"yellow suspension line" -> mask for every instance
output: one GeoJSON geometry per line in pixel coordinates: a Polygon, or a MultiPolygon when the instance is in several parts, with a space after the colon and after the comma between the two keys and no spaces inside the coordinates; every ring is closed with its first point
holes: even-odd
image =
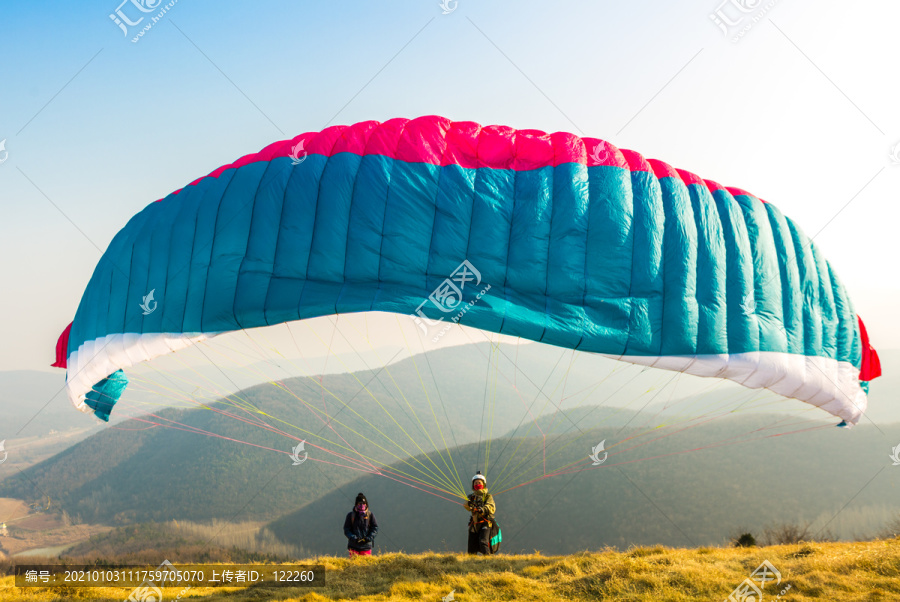
{"type": "MultiPolygon", "coordinates": [[[[544,405],[540,414],[538,414],[528,427],[528,429],[511,456],[501,474],[503,478],[498,485],[518,478],[524,472],[520,472],[519,468],[540,449],[545,445],[547,433],[542,432],[542,439],[539,445],[536,445],[532,450],[525,454],[525,457],[508,473],[505,471],[513,459],[517,457],[518,451],[528,438],[528,434],[536,427],[536,422],[543,414],[543,410],[552,397],[550,396],[555,396],[557,390],[567,378],[573,366],[571,360],[568,367],[549,395],[543,391],[543,387],[538,387],[538,395],[543,394],[547,400],[544,405]]],[[[519,370],[517,363],[514,369],[519,370]]],[[[556,408],[561,411],[561,408],[556,408]]]]}
{"type": "MultiPolygon", "coordinates": [[[[395,424],[419,450],[432,464],[438,472],[442,472],[428,455],[410,435],[384,407],[375,395],[369,390],[367,386],[360,381],[353,372],[348,372],[362,387],[376,403],[395,424]]],[[[433,475],[437,482],[440,482],[447,487],[452,489],[452,485],[449,479],[442,473],[444,479],[441,479],[417,459],[413,456],[404,450],[404,452],[411,456],[414,460],[418,462],[433,475]]],[[[331,347],[310,327],[311,332],[329,349],[329,352],[333,353],[331,347]]],[[[346,364],[340,357],[335,354],[338,360],[347,368],[346,364]]],[[[386,371],[393,382],[393,380],[386,365],[382,368],[386,371]]],[[[365,421],[357,412],[348,406],[344,406],[347,407],[365,421]]],[[[379,430],[378,432],[390,440],[391,439],[379,430]]],[[[375,427],[366,421],[370,426],[375,427]]]]}
{"type": "MultiPolygon", "coordinates": [[[[426,474],[405,461],[402,457],[398,456],[346,425],[335,419],[326,412],[319,410],[307,402],[303,400],[292,391],[281,384],[270,380],[270,385],[280,387],[299,401],[305,405],[312,411],[318,413],[320,412],[331,421],[336,423],[352,432],[376,447],[424,475],[426,474]]],[[[312,376],[307,376],[312,382],[317,384],[320,388],[353,413],[368,425],[403,452],[406,456],[411,458],[420,464],[422,463],[409,453],[405,449],[375,426],[360,414],[346,404],[335,394],[312,376]]],[[[321,435],[308,431],[279,418],[277,418],[257,408],[248,402],[244,403],[255,412],[298,430],[303,433],[311,435],[315,437],[321,437],[321,435]]],[[[371,462],[375,458],[369,458],[352,449],[323,438],[321,439],[331,444],[350,453],[356,453],[360,455],[365,459],[371,462]]],[[[251,359],[259,359],[233,348],[229,348],[232,352],[240,354],[251,359]]],[[[370,390],[364,385],[354,376],[354,377],[370,395],[374,397],[370,390]]],[[[418,480],[398,469],[397,472],[403,474],[412,480],[418,480]]],[[[295,363],[278,352],[280,355],[297,367],[295,363]]],[[[451,492],[439,487],[434,488],[450,493],[451,492]]],[[[438,479],[434,473],[430,473],[433,478],[438,479]]],[[[431,472],[423,463],[422,467],[431,472]]],[[[333,352],[329,346],[329,351],[333,352]]],[[[436,480],[435,483],[440,482],[436,480]]]]}
{"type": "MultiPolygon", "coordinates": [[[[414,409],[409,402],[402,389],[397,383],[387,366],[385,366],[385,371],[404,400],[418,423],[422,431],[428,439],[434,449],[442,460],[448,472],[452,472],[441,452],[435,444],[427,430],[422,423],[414,409]]],[[[351,323],[351,327],[367,342],[379,361],[384,364],[384,362],[377,350],[366,335],[364,335],[351,323]]],[[[450,477],[445,474],[434,462],[428,454],[424,452],[420,446],[419,448],[422,452],[442,475],[446,479],[445,484],[451,487],[456,486],[450,477]]],[[[419,373],[416,362],[412,359],[413,353],[406,340],[405,335],[403,335],[406,348],[415,367],[417,374],[419,373]]],[[[432,413],[434,417],[433,408],[427,391],[422,383],[429,405],[432,409],[432,413]]],[[[465,497],[464,491],[460,490],[458,494],[465,497]]],[[[399,317],[398,324],[401,334],[403,333],[402,329],[399,325],[399,317]]],[[[420,383],[422,381],[420,375],[420,383]]]]}
{"type": "MultiPolygon", "coordinates": [[[[448,471],[456,477],[456,483],[460,488],[460,493],[464,496],[464,491],[462,488],[462,483],[454,461],[453,456],[433,407],[431,399],[411,349],[408,343],[404,330],[400,324],[399,320],[399,316],[395,316],[397,321],[399,331],[410,353],[410,357],[433,417],[436,426],[443,444],[443,449],[447,451],[452,469],[443,458],[443,454],[441,457],[448,471]]],[[[438,383],[435,383],[436,388],[438,383]]],[[[433,440],[432,445],[434,446],[433,440]]]]}

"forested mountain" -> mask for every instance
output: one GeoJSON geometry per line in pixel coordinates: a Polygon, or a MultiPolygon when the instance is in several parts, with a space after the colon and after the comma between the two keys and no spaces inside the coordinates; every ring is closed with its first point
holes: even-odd
{"type": "MultiPolygon", "coordinates": [[[[782,419],[776,416],[743,416],[700,426],[628,451],[616,452],[615,437],[629,434],[611,427],[562,436],[547,453],[560,449],[567,461],[576,461],[590,450],[582,442],[605,440],[611,453],[607,461],[576,473],[549,478],[505,492],[493,488],[500,466],[492,465],[487,471],[489,488],[497,494],[498,517],[503,529],[503,551],[511,552],[573,553],[580,550],[658,544],[689,547],[721,544],[741,530],[761,534],[765,527],[812,522],[813,534],[846,537],[872,536],[900,511],[897,493],[900,474],[889,458],[891,440],[900,442],[900,425],[881,429],[864,425],[849,431],[828,425],[809,432],[759,439],[746,435],[782,419]]],[[[465,551],[467,511],[454,503],[376,476],[366,476],[346,484],[269,526],[284,541],[318,553],[339,554],[347,545],[340,529],[358,491],[365,492],[381,529],[377,541],[380,551],[465,551]]],[[[465,446],[458,455],[469,479],[478,465],[476,446],[465,446]]],[[[533,464],[530,476],[541,477],[540,464],[533,464]]],[[[526,481],[529,475],[522,475],[515,481],[526,481]]]]}
{"type": "MultiPolygon", "coordinates": [[[[447,348],[354,373],[295,378],[259,385],[195,409],[164,408],[145,418],[113,424],[62,453],[0,481],[0,496],[31,500],[48,498],[75,520],[118,525],[170,520],[275,520],[276,531],[293,544],[326,552],[343,545],[338,524],[358,489],[366,490],[390,526],[381,542],[398,550],[455,549],[466,514],[452,503],[390,479],[366,474],[376,468],[447,489],[467,484],[474,469],[488,469],[491,483],[505,489],[537,478],[537,482],[498,495],[509,545],[561,552],[579,548],[638,543],[685,545],[717,542],[739,527],[759,528],[773,522],[818,520],[843,537],[875,531],[897,510],[896,473],[888,454],[900,441],[898,426],[862,424],[851,430],[836,429],[825,413],[807,406],[796,417],[789,402],[766,404],[749,413],[721,412],[747,391],[705,379],[693,379],[545,346],[482,344],[447,348]],[[579,467],[602,440],[608,457],[600,467],[567,475],[569,463],[579,467]],[[302,440],[304,463],[295,466],[290,452],[302,440]]],[[[872,406],[885,403],[873,384],[872,406]]]]}

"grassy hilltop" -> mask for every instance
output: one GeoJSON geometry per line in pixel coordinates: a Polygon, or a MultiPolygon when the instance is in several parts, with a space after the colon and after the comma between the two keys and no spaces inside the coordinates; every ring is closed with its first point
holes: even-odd
{"type": "MultiPolygon", "coordinates": [[[[659,547],[635,548],[625,552],[586,552],[568,556],[500,555],[487,558],[445,554],[391,554],[364,559],[321,557],[314,561],[327,567],[325,587],[285,589],[258,587],[221,589],[189,589],[180,600],[235,601],[277,600],[287,602],[440,600],[453,591],[453,599],[460,602],[513,600],[522,601],[592,600],[667,601],[724,600],[766,559],[782,574],[781,584],[770,583],[765,587],[763,600],[839,600],[843,601],[900,600],[900,538],[853,543],[807,543],[757,548],[716,548],[678,549],[659,547]]],[[[12,588],[12,576],[0,578],[0,600],[45,602],[68,600],[124,600],[130,592],[124,589],[83,588],[62,590],[20,589],[12,588]]],[[[173,600],[181,591],[170,587],[163,599],[173,600]]]]}

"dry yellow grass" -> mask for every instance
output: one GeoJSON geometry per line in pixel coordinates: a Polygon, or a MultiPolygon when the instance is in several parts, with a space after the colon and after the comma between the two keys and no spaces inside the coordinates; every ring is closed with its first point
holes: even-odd
{"type": "Polygon", "coordinates": [[[177,521],[173,520],[165,523],[167,527],[188,537],[196,538],[224,548],[234,547],[252,552],[263,554],[269,554],[283,558],[301,557],[306,554],[301,548],[281,542],[275,536],[266,526],[264,522],[247,521],[234,523],[225,521],[214,520],[209,523],[197,523],[189,521],[177,521]]]}
{"type": "MultiPolygon", "coordinates": [[[[447,554],[393,554],[357,559],[322,557],[314,561],[327,567],[327,585],[317,588],[194,588],[184,593],[181,600],[227,601],[232,602],[275,600],[286,602],[379,601],[439,600],[454,590],[454,601],[526,601],[591,600],[666,601],[723,600],[766,559],[781,572],[783,580],[777,588],[771,582],[766,588],[763,600],[900,601],[900,539],[852,543],[809,543],[761,548],[703,548],[699,549],[637,548],[625,552],[607,551],[582,553],[568,556],[500,555],[486,558],[447,554]],[[778,591],[789,587],[785,595],[777,599],[778,591]]],[[[0,579],[0,600],[46,602],[61,600],[125,600],[131,590],[90,588],[59,590],[13,588],[11,576],[0,579]]],[[[181,590],[168,588],[164,600],[174,600],[181,590]]]]}
{"type": "Polygon", "coordinates": [[[0,522],[10,522],[14,520],[18,520],[28,515],[30,511],[28,506],[24,501],[11,498],[0,498],[0,522]]]}

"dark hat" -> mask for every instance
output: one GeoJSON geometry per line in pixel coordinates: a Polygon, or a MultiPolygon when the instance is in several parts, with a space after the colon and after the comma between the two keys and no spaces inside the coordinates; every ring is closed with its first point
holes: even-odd
{"type": "Polygon", "coordinates": [[[366,497],[363,493],[359,492],[357,496],[354,505],[359,505],[357,504],[364,503],[368,506],[368,503],[366,497]]]}

